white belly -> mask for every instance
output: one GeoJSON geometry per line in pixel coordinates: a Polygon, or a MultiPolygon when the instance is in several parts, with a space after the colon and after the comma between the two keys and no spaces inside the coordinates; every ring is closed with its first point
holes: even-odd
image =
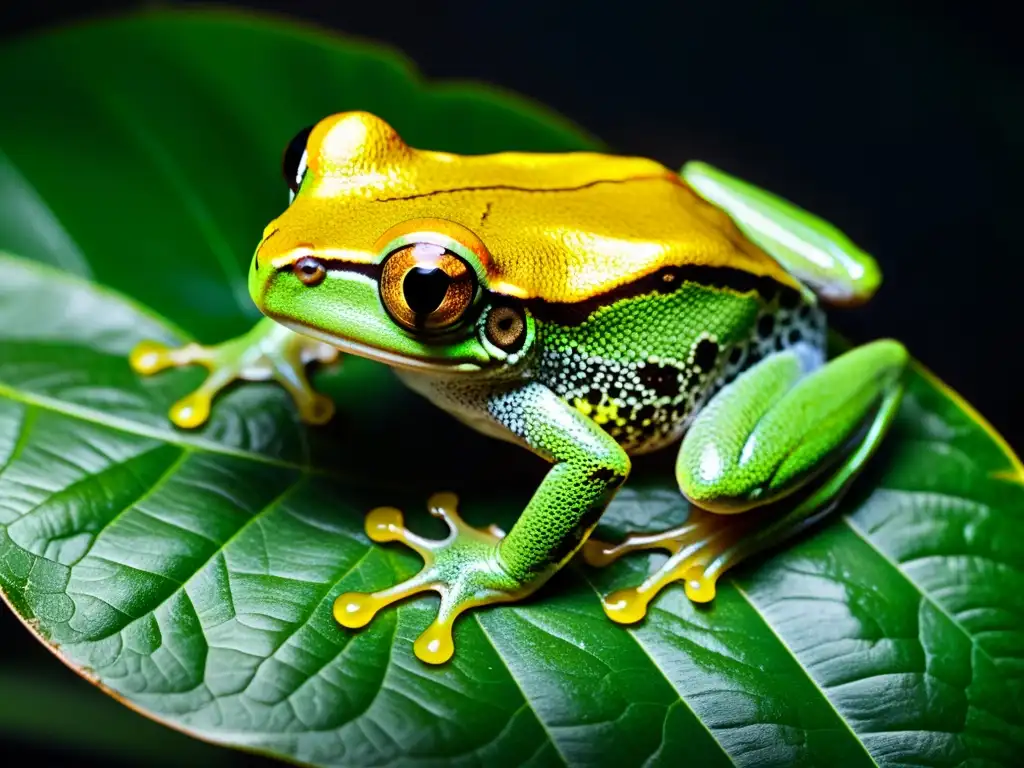
{"type": "Polygon", "coordinates": [[[487,407],[487,397],[489,390],[483,386],[462,383],[455,377],[439,376],[395,368],[395,374],[406,386],[471,428],[490,437],[523,446],[522,441],[491,415],[487,407]]]}

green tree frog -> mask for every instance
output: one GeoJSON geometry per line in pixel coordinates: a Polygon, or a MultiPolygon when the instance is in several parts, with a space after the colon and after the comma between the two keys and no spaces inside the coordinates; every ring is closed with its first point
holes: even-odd
{"type": "Polygon", "coordinates": [[[776,544],[830,510],[878,445],[899,404],[908,354],[899,342],[879,339],[827,361],[824,303],[854,305],[866,301],[881,283],[877,263],[829,224],[777,197],[701,163],[687,164],[680,175],[649,159],[584,152],[556,154],[510,152],[472,156],[412,149],[386,121],[363,111],[327,117],[292,140],[283,162],[291,203],[264,231],[251,262],[248,291],[266,317],[247,335],[216,346],[170,349],[145,341],[130,356],[140,374],[197,362],[212,372],[201,388],[172,407],[171,419],[185,429],[206,421],[213,396],[233,379],[277,380],[291,393],[305,422],[329,420],[334,406],[310,387],[304,365],[345,352],[385,363],[413,390],[480,432],[521,445],[552,464],[511,531],[473,528],[458,517],[453,494],[435,494],[427,504],[451,529],[443,540],[429,540],[407,530],[397,508],[376,508],[365,518],[366,533],[376,542],[400,541],[421,555],[425,565],[415,577],[379,592],[340,594],[333,613],[343,627],[358,629],[391,603],[429,589],[441,594],[438,616],[413,645],[419,659],[441,664],[453,655],[452,623],[466,609],[520,599],[538,589],[577,552],[597,567],[633,550],[660,548],[671,553],[666,563],[639,585],[604,597],[606,615],[619,623],[639,622],[652,598],[669,583],[680,581],[691,601],[710,602],[722,573],[753,553],[776,544]],[[615,545],[587,539],[631,469],[631,457],[677,444],[676,481],[693,510],[684,525],[661,533],[632,535],[615,545]]]}

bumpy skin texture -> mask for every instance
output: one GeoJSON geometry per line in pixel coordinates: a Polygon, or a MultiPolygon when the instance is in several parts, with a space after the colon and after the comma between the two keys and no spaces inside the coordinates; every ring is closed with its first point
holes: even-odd
{"type": "MultiPolygon", "coordinates": [[[[210,379],[217,384],[245,375],[254,344],[277,377],[307,406],[312,402],[301,367],[325,345],[390,364],[408,386],[481,432],[522,445],[553,465],[510,532],[474,530],[459,519],[451,495],[432,496],[429,509],[449,522],[450,537],[430,542],[406,530],[399,511],[381,507],[367,516],[367,534],[376,541],[401,541],[424,556],[424,569],[412,579],[379,592],[339,595],[333,614],[344,627],[362,627],[384,606],[427,589],[441,593],[439,616],[414,645],[421,660],[440,664],[453,654],[452,622],[466,608],[519,599],[538,588],[580,549],[593,565],[603,565],[632,550],[662,547],[673,553],[668,563],[639,586],[607,597],[604,608],[611,618],[626,623],[641,619],[650,600],[669,582],[681,580],[692,600],[710,600],[719,575],[751,553],[777,543],[833,505],[877,445],[898,403],[906,353],[897,342],[876,342],[825,365],[825,319],[815,294],[847,305],[866,300],[877,285],[877,266],[825,223],[777,198],[704,166],[688,166],[682,178],[653,161],[585,153],[554,155],[514,153],[469,157],[410,149],[388,124],[364,112],[328,116],[302,137],[295,162],[284,169],[294,200],[265,230],[250,269],[250,295],[267,316],[299,334],[254,332],[250,341],[222,344],[210,379]],[[614,546],[588,539],[602,512],[630,472],[630,456],[662,448],[683,438],[676,469],[681,491],[698,505],[685,525],[662,533],[633,536],[614,546]],[[762,516],[720,515],[756,507],[767,507],[762,516]]],[[[164,351],[163,365],[203,358],[164,351]]]]}
{"type": "Polygon", "coordinates": [[[577,326],[552,321],[541,326],[536,377],[610,433],[631,454],[642,454],[665,446],[679,439],[693,416],[715,392],[757,361],[800,342],[823,354],[826,328],[824,314],[794,291],[779,286],[765,296],[755,291],[743,295],[723,288],[685,282],[659,281],[656,292],[621,300],[599,309],[577,326]]]}

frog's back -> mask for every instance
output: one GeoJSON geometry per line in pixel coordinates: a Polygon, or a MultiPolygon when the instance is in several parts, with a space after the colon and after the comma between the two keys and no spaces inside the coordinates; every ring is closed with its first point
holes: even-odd
{"type": "Polygon", "coordinates": [[[328,187],[324,194],[349,198],[345,236],[370,250],[378,233],[409,219],[438,218],[457,222],[479,235],[491,259],[487,266],[491,289],[521,298],[558,303],[580,303],[645,278],[655,278],[662,270],[698,269],[702,279],[713,269],[723,281],[764,278],[796,288],[798,283],[773,259],[741,234],[728,215],[699,196],[680,176],[654,160],[586,152],[556,154],[511,152],[466,156],[409,148],[389,125],[367,113],[345,113],[323,122],[319,128],[321,156],[310,160],[328,187]]]}
{"type": "MultiPolygon", "coordinates": [[[[777,262],[743,236],[727,215],[701,198],[677,175],[653,161],[597,155],[564,156],[541,171],[574,176],[556,165],[583,165],[590,178],[563,189],[490,189],[486,216],[476,229],[493,256],[495,281],[499,289],[522,298],[561,303],[577,303],[596,298],[622,286],[666,274],[700,280],[749,285],[753,279],[764,278],[796,288],[797,284],[777,262]]],[[[531,162],[528,156],[495,157],[491,162],[514,163],[531,162]]]]}

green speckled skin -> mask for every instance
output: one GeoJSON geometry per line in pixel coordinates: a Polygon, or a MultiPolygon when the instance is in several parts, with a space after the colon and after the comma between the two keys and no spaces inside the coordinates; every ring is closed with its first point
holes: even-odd
{"type": "MultiPolygon", "coordinates": [[[[897,341],[876,341],[826,363],[826,321],[817,296],[834,295],[850,304],[865,298],[877,283],[877,267],[827,224],[781,200],[708,167],[695,165],[683,170],[688,182],[703,190],[792,275],[805,275],[815,291],[733,269],[667,266],[586,301],[560,304],[481,291],[458,325],[441,337],[399,327],[383,307],[380,265],[319,262],[307,256],[307,272],[254,259],[249,288],[260,309],[280,324],[334,347],[389,363],[410,388],[484,433],[522,445],[553,465],[510,532],[476,532],[456,517],[454,498],[431,502],[431,511],[449,521],[450,537],[427,542],[404,529],[399,511],[387,508],[370,513],[366,531],[377,541],[402,541],[424,555],[425,567],[415,578],[378,593],[341,595],[334,614],[345,627],[362,627],[384,605],[430,588],[443,595],[438,618],[417,642],[417,656],[436,664],[452,655],[451,624],[461,611],[478,605],[519,599],[538,588],[582,547],[589,563],[601,566],[630,550],[663,547],[673,554],[668,563],[639,587],[609,596],[604,605],[609,617],[627,624],[642,618],[648,602],[668,583],[681,580],[692,600],[710,600],[720,573],[753,552],[775,545],[832,506],[876,447],[899,402],[906,352],[897,341]],[[634,536],[615,546],[587,540],[599,517],[630,473],[630,457],[679,443],[676,473],[681,492],[697,506],[689,523],[662,534],[634,536]],[[726,514],[762,507],[761,516],[726,514]]],[[[221,361],[217,381],[246,376],[242,365],[221,361]]],[[[488,272],[469,249],[454,254],[485,280],[488,272]]],[[[298,398],[311,402],[296,358],[298,398]]]]}
{"type": "Polygon", "coordinates": [[[692,415],[718,390],[756,361],[795,344],[805,344],[813,357],[824,353],[825,319],[819,308],[805,302],[797,292],[775,286],[766,296],[756,291],[741,293],[720,286],[661,281],[662,292],[622,299],[598,310],[577,326],[551,322],[541,325],[536,377],[607,430],[631,454],[646,453],[672,443],[683,434],[692,415]]]}

